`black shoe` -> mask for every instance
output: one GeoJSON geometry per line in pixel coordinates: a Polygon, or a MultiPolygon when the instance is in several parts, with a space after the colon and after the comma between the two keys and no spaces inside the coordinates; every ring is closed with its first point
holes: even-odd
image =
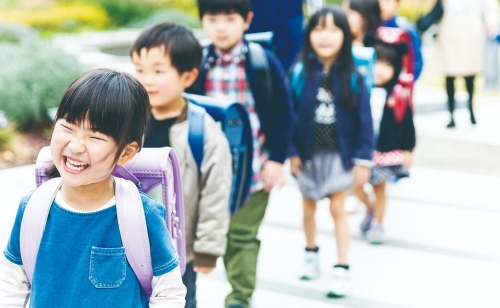
{"type": "Polygon", "coordinates": [[[454,120],[450,120],[452,121],[447,125],[447,128],[455,128],[455,125],[454,120]]]}
{"type": "Polygon", "coordinates": [[[474,126],[476,124],[476,120],[473,113],[471,113],[471,122],[474,126]]]}

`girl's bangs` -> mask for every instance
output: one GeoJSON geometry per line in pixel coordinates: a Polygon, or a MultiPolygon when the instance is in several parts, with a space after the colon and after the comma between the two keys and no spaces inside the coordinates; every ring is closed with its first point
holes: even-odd
{"type": "Polygon", "coordinates": [[[119,106],[120,102],[131,95],[121,83],[120,78],[112,78],[115,76],[108,76],[105,75],[95,76],[77,81],[73,84],[64,96],[59,107],[56,119],[64,119],[70,123],[78,125],[87,124],[94,131],[110,136],[119,144],[123,142],[125,138],[124,133],[120,128],[131,119],[131,115],[121,114],[119,106]]]}
{"type": "Polygon", "coordinates": [[[334,25],[337,26],[337,25],[335,22],[336,19],[334,14],[333,11],[327,10],[322,10],[319,14],[315,16],[315,20],[312,21],[315,26],[319,26],[323,28],[326,26],[326,20],[328,15],[332,15],[334,25]]]}

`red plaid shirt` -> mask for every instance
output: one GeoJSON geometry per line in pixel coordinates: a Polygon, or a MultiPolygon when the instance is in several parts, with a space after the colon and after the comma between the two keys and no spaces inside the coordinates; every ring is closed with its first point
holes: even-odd
{"type": "Polygon", "coordinates": [[[224,53],[216,48],[215,51],[217,57],[208,71],[205,85],[206,95],[213,97],[221,97],[239,102],[245,107],[249,117],[252,131],[253,141],[252,179],[251,181],[249,195],[264,188],[265,184],[262,179],[262,172],[265,161],[268,161],[269,155],[268,151],[264,149],[265,136],[260,131],[260,122],[255,107],[255,103],[244,67],[245,56],[247,52],[247,47],[242,41],[228,53],[224,53]]]}

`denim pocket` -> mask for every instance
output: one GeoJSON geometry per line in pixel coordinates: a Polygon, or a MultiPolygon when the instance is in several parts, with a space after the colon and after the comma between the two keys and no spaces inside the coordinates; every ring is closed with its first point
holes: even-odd
{"type": "Polygon", "coordinates": [[[91,247],[91,254],[89,274],[89,279],[96,288],[116,288],[120,286],[126,278],[126,260],[125,249],[124,247],[118,248],[107,248],[91,247]]]}

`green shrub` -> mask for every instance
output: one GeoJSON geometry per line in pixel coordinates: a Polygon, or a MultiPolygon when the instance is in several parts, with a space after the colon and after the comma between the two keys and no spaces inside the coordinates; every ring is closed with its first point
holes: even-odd
{"type": "Polygon", "coordinates": [[[6,42],[0,43],[0,85],[0,110],[5,111],[7,118],[21,130],[28,130],[45,127],[51,122],[47,114],[47,109],[58,106],[62,95],[69,86],[83,71],[82,67],[74,57],[66,54],[47,43],[36,39],[32,39],[26,42],[21,39],[18,43],[6,42]]]}

